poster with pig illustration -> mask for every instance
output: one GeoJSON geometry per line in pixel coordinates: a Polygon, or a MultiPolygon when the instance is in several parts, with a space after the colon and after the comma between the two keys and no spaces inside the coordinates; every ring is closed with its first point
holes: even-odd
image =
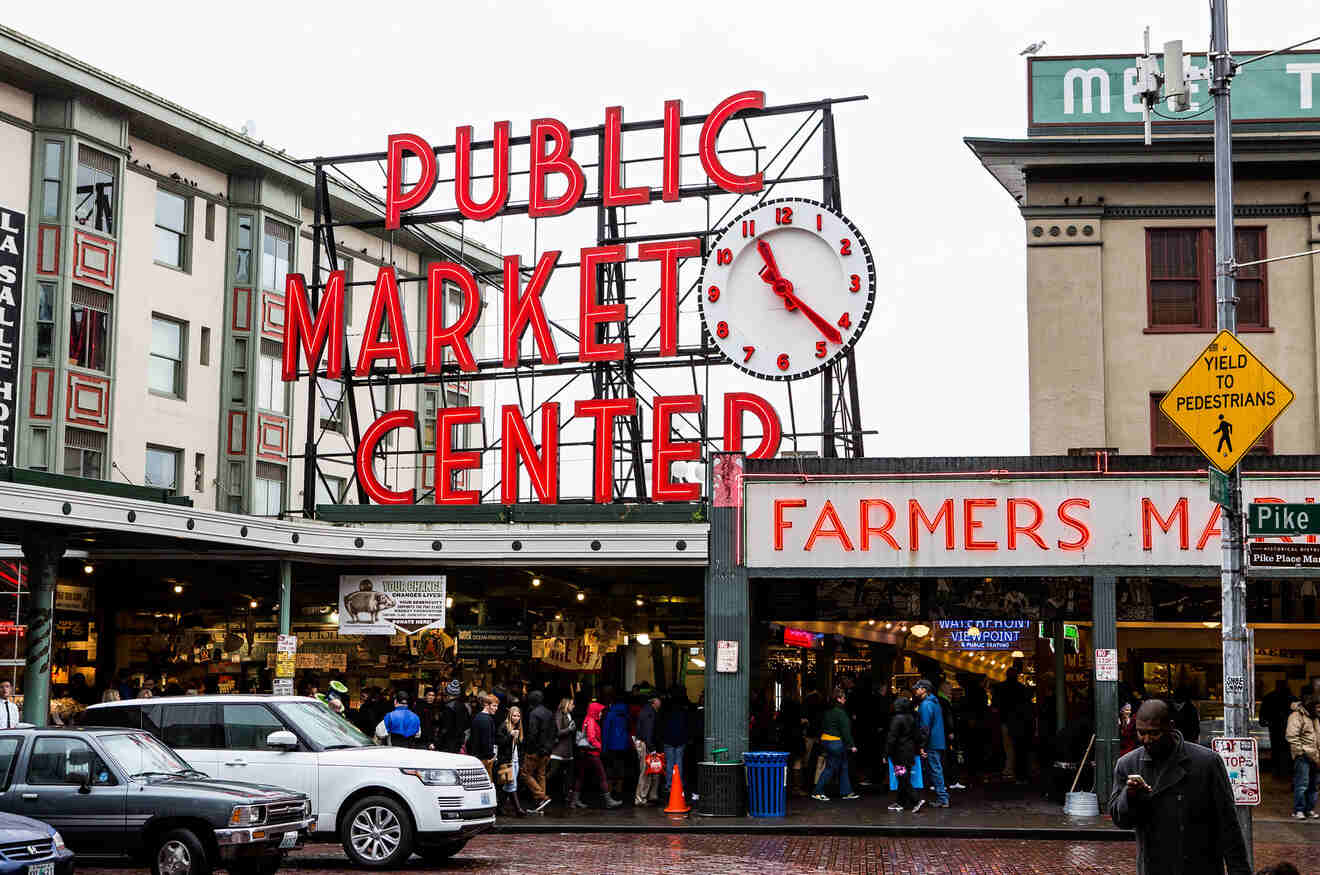
{"type": "Polygon", "coordinates": [[[443,627],[445,620],[446,596],[446,575],[416,576],[378,576],[344,575],[339,578],[339,634],[376,635],[413,634],[426,629],[443,627]]]}

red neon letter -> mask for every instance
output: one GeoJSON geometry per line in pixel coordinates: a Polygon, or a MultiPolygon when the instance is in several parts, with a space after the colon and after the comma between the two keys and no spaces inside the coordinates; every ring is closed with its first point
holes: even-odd
{"type": "Polygon", "coordinates": [[[909,510],[910,550],[916,552],[919,548],[919,539],[918,526],[919,520],[929,533],[934,534],[942,521],[945,526],[945,542],[946,550],[955,550],[955,538],[952,519],[954,511],[952,499],[947,499],[942,502],[940,509],[933,521],[927,518],[923,509],[917,499],[909,499],[909,510]]]}
{"type": "Polygon", "coordinates": [[[364,328],[364,333],[355,370],[356,377],[368,375],[376,358],[391,358],[395,361],[397,374],[408,375],[412,370],[407,330],[398,293],[397,278],[393,265],[386,265],[379,268],[371,304],[364,328]],[[387,318],[390,336],[385,340],[380,339],[381,322],[387,318]]]}
{"type": "Polygon", "coordinates": [[[1068,511],[1074,507],[1090,509],[1091,505],[1088,499],[1075,498],[1066,500],[1060,503],[1057,512],[1058,517],[1061,522],[1075,530],[1078,534],[1077,539],[1070,542],[1059,540],[1057,544],[1058,548],[1065,551],[1084,551],[1089,544],[1091,533],[1089,527],[1083,522],[1069,515],[1068,511]]]}
{"type": "Polygon", "coordinates": [[[723,124],[739,111],[750,109],[760,109],[764,107],[764,91],[744,91],[726,98],[707,118],[702,127],[699,144],[700,159],[707,176],[721,188],[728,192],[741,194],[759,192],[763,187],[763,177],[761,173],[750,175],[737,175],[725,168],[717,153],[717,139],[723,124]]]}
{"type": "Polygon", "coordinates": [[[503,504],[515,504],[518,499],[519,483],[518,462],[520,457],[527,470],[533,487],[541,504],[554,504],[558,502],[559,432],[558,403],[548,401],[542,405],[541,435],[543,452],[538,456],[533,439],[522,417],[519,406],[515,404],[504,405],[502,409],[502,468],[501,499],[503,504]]]}
{"type": "Polygon", "coordinates": [[[532,218],[553,216],[570,212],[581,197],[585,188],[585,179],[579,164],[571,158],[572,138],[566,126],[557,119],[543,118],[532,120],[530,139],[530,191],[528,216],[532,218]],[[546,192],[546,177],[552,173],[559,173],[568,180],[567,191],[557,198],[549,198],[546,192]],[[548,154],[544,146],[551,140],[555,142],[548,154]]]}
{"type": "Polygon", "coordinates": [[[520,293],[520,258],[516,255],[506,256],[504,263],[504,334],[503,366],[514,367],[521,363],[520,342],[529,322],[543,363],[555,364],[559,361],[556,349],[542,305],[541,296],[560,255],[559,251],[551,250],[543,254],[534,269],[525,293],[520,293]]]}
{"type": "Polygon", "coordinates": [[[454,475],[462,469],[479,469],[481,465],[481,455],[479,451],[457,452],[453,446],[453,426],[481,423],[481,409],[477,407],[443,407],[437,410],[435,461],[434,465],[435,479],[434,502],[438,505],[472,505],[480,503],[480,493],[475,490],[454,490],[454,475]]]}
{"type": "Polygon", "coordinates": [[[1190,549],[1187,507],[1189,502],[1186,497],[1179,498],[1167,519],[1162,518],[1151,499],[1143,497],[1141,506],[1142,524],[1143,550],[1149,551],[1153,549],[1152,542],[1152,518],[1167,535],[1176,519],[1179,523],[1179,550],[1186,550],[1190,549]]]}
{"type": "Polygon", "coordinates": [[[605,332],[597,330],[599,325],[612,322],[623,323],[623,332],[627,331],[626,321],[627,317],[626,304],[622,301],[606,305],[599,303],[598,266],[626,260],[626,245],[620,244],[612,246],[590,247],[582,248],[580,256],[580,287],[579,334],[580,362],[617,361],[624,359],[625,349],[622,340],[604,343],[597,337],[605,332]]]}
{"type": "Polygon", "coordinates": [[[303,352],[308,363],[309,372],[315,374],[319,368],[322,351],[329,345],[326,376],[331,379],[339,379],[342,375],[345,335],[343,307],[344,303],[345,271],[332,271],[329,276],[315,321],[311,319],[304,279],[301,274],[288,274],[286,280],[286,315],[284,329],[282,379],[287,382],[297,380],[298,359],[299,349],[303,352]]]}
{"type": "Polygon", "coordinates": [[[388,137],[387,157],[386,229],[397,229],[400,225],[400,217],[402,212],[416,207],[427,199],[436,181],[437,169],[434,152],[427,142],[419,136],[412,134],[395,134],[388,137]],[[417,157],[421,165],[421,178],[406,194],[402,191],[404,158],[405,150],[417,157]]]}
{"type": "Polygon", "coordinates": [[[378,481],[374,469],[374,457],[376,447],[385,434],[396,428],[416,428],[416,411],[401,409],[387,412],[370,425],[363,434],[355,454],[355,468],[358,479],[366,493],[374,503],[382,505],[407,505],[415,503],[415,490],[399,491],[389,490],[378,481]]]}
{"type": "Polygon", "coordinates": [[[1043,508],[1035,500],[1023,498],[1008,498],[1007,503],[1007,550],[1017,550],[1017,539],[1019,534],[1024,535],[1034,541],[1041,550],[1048,550],[1047,543],[1036,533],[1043,520],[1043,508]],[[1019,506],[1024,506],[1030,508],[1034,517],[1031,523],[1025,526],[1019,526],[1016,519],[1016,511],[1019,506]]]}
{"type": "Polygon", "coordinates": [[[700,241],[694,238],[644,243],[638,245],[638,256],[640,260],[661,260],[660,311],[660,356],[677,356],[678,340],[678,270],[680,258],[694,257],[700,255],[700,241]]]}
{"type": "Polygon", "coordinates": [[[650,189],[646,186],[626,188],[622,187],[621,137],[622,107],[616,106],[606,108],[602,166],[602,206],[607,207],[641,205],[650,202],[650,189]]]}
{"type": "Polygon", "coordinates": [[[771,459],[776,455],[782,438],[782,427],[774,407],[765,399],[753,393],[743,392],[731,392],[724,395],[724,450],[730,452],[743,451],[742,419],[744,412],[751,412],[760,421],[762,429],[761,441],[755,450],[746,456],[751,459],[771,459]]]}
{"type": "Polygon", "coordinates": [[[975,539],[975,531],[985,525],[974,517],[979,508],[991,508],[997,506],[997,499],[964,499],[964,539],[965,549],[972,551],[990,551],[997,550],[998,544],[997,540],[981,541],[975,539]]]}
{"type": "Polygon", "coordinates": [[[783,535],[785,530],[793,527],[792,523],[784,519],[784,508],[804,508],[807,504],[806,499],[775,499],[773,503],[774,511],[774,551],[780,551],[784,550],[783,535]]]}
{"type": "Polygon", "coordinates": [[[889,532],[896,519],[896,513],[894,507],[888,501],[881,499],[863,499],[860,503],[861,527],[861,548],[864,552],[870,549],[872,534],[877,535],[896,551],[902,549],[889,532]],[[871,508],[879,506],[885,509],[888,516],[883,526],[875,527],[871,525],[869,516],[871,508]]]}
{"type": "Polygon", "coordinates": [[[476,202],[471,195],[471,170],[472,126],[461,126],[456,129],[455,148],[455,199],[460,212],[466,217],[476,221],[485,221],[496,215],[505,205],[509,191],[509,151],[510,125],[508,121],[498,121],[494,126],[492,185],[492,195],[483,203],[476,202]]]}
{"type": "Polygon", "coordinates": [[[702,408],[702,396],[693,394],[682,396],[655,396],[653,404],[652,458],[652,496],[655,501],[696,501],[700,496],[700,483],[674,483],[670,477],[670,463],[680,460],[696,460],[700,458],[700,443],[693,441],[671,442],[671,419],[677,413],[699,413],[702,408]]]}
{"type": "Polygon", "coordinates": [[[575,402],[575,416],[595,418],[594,481],[594,500],[599,504],[611,503],[613,496],[613,481],[612,468],[614,443],[613,422],[616,418],[636,415],[637,406],[635,398],[582,399],[575,402]]]}
{"type": "Polygon", "coordinates": [[[805,551],[811,551],[818,537],[832,537],[839,540],[841,548],[845,551],[853,551],[854,547],[831,501],[827,499],[809,536],[804,548],[805,551]],[[830,527],[825,529],[824,525],[828,520],[830,527]]]}
{"type": "Polygon", "coordinates": [[[441,374],[444,347],[451,346],[461,369],[465,371],[477,371],[477,365],[466,339],[477,323],[480,314],[481,302],[477,283],[471,272],[461,265],[449,262],[431,264],[428,270],[427,300],[428,326],[425,358],[427,374],[441,374]],[[453,282],[463,294],[463,303],[458,317],[452,326],[444,326],[446,297],[445,281],[453,282]]]}
{"type": "Polygon", "coordinates": [[[1222,530],[1217,526],[1220,519],[1222,508],[1218,503],[1212,505],[1212,512],[1200,536],[1197,546],[1197,550],[1204,550],[1209,538],[1213,535],[1222,536],[1222,530]]]}
{"type": "Polygon", "coordinates": [[[662,197],[665,202],[680,201],[681,123],[681,100],[666,100],[664,108],[663,149],[663,168],[662,197]]]}

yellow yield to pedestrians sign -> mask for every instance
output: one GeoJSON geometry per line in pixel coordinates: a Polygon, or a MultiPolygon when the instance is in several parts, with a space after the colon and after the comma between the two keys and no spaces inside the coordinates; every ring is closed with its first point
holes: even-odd
{"type": "Polygon", "coordinates": [[[1295,394],[1229,331],[1222,331],[1202,352],[1162,400],[1159,408],[1216,467],[1228,473],[1293,400],[1295,394]]]}

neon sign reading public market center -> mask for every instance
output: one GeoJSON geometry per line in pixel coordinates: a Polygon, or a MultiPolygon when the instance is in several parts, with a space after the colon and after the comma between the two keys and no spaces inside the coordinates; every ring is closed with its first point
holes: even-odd
{"type": "MultiPolygon", "coordinates": [[[[355,363],[345,362],[345,271],[331,271],[315,313],[302,274],[287,275],[283,359],[283,381],[297,380],[301,354],[311,374],[339,380],[348,366],[356,377],[368,376],[377,362],[391,362],[399,375],[410,375],[419,364],[426,374],[440,376],[447,348],[462,372],[479,369],[468,340],[482,314],[477,278],[461,263],[443,262],[428,266],[425,325],[420,353],[410,350],[395,268],[380,266],[355,363]],[[446,283],[461,293],[463,304],[453,323],[446,324],[443,302],[446,283]]],[[[559,501],[559,403],[543,403],[539,449],[517,404],[504,405],[500,413],[502,502],[516,503],[519,465],[524,467],[541,504],[559,501]]],[[[572,156],[572,133],[559,119],[543,118],[530,121],[529,217],[561,216],[576,208],[585,191],[585,175],[572,156]],[[549,196],[547,181],[556,176],[568,183],[563,194],[549,196]]],[[[557,364],[560,358],[540,299],[562,253],[550,250],[541,256],[523,287],[520,257],[505,256],[503,272],[502,366],[523,365],[519,342],[530,327],[541,364],[557,364]]],[[[599,340],[597,326],[627,321],[626,303],[601,304],[597,284],[597,266],[626,260],[626,245],[584,246],[580,253],[578,363],[624,360],[624,343],[599,340]]],[[[700,497],[700,484],[674,482],[669,473],[673,461],[700,459],[700,443],[672,440],[670,423],[676,415],[703,412],[704,399],[698,394],[655,397],[652,406],[652,495],[656,501],[693,501],[700,497]]],[[[399,228],[402,214],[426,202],[437,183],[437,164],[433,148],[416,134],[395,134],[388,137],[386,229],[399,228]],[[406,154],[421,164],[421,179],[405,191],[402,170],[406,154]]],[[[477,221],[489,220],[505,210],[510,190],[510,125],[505,120],[494,124],[492,194],[482,203],[472,198],[472,127],[456,128],[454,200],[464,217],[477,221]]],[[[480,451],[455,449],[452,429],[482,421],[481,407],[469,406],[438,409],[434,455],[436,505],[479,504],[479,491],[455,488],[454,474],[481,466],[480,451]]],[[[636,245],[637,258],[658,262],[661,274],[659,352],[662,357],[678,356],[679,259],[702,255],[701,240],[687,238],[644,242],[636,245]]],[[[698,152],[705,175],[720,189],[737,195],[763,190],[763,174],[737,175],[724,165],[715,148],[720,130],[737,112],[764,108],[764,93],[749,90],[726,98],[702,121],[698,152]]],[[[596,502],[610,502],[614,422],[638,414],[637,398],[595,398],[575,401],[573,415],[594,420],[594,495],[596,502]]],[[[416,489],[392,490],[379,483],[371,462],[377,445],[391,430],[418,427],[415,410],[388,410],[365,430],[355,450],[355,471],[372,502],[391,505],[416,503],[416,489]]],[[[751,458],[773,458],[783,435],[779,417],[769,401],[750,392],[728,392],[723,399],[725,450],[743,450],[742,419],[747,412],[760,421],[762,437],[751,458]]],[[[600,199],[605,208],[646,204],[652,199],[651,188],[622,186],[622,108],[605,110],[600,199]]],[[[664,105],[662,201],[680,200],[680,101],[668,100],[664,105]]]]}

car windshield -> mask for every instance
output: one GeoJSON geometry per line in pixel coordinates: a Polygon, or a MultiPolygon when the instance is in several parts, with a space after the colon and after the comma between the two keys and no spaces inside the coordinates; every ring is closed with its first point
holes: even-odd
{"type": "Polygon", "coordinates": [[[154,737],[145,733],[126,733],[100,736],[101,743],[106,752],[120,767],[126,773],[133,776],[152,774],[183,774],[196,772],[172,750],[154,737]]]}
{"type": "Polygon", "coordinates": [[[315,748],[327,750],[368,747],[372,745],[371,740],[352,724],[319,702],[286,702],[276,704],[275,708],[285,719],[294,725],[315,748]]]}

